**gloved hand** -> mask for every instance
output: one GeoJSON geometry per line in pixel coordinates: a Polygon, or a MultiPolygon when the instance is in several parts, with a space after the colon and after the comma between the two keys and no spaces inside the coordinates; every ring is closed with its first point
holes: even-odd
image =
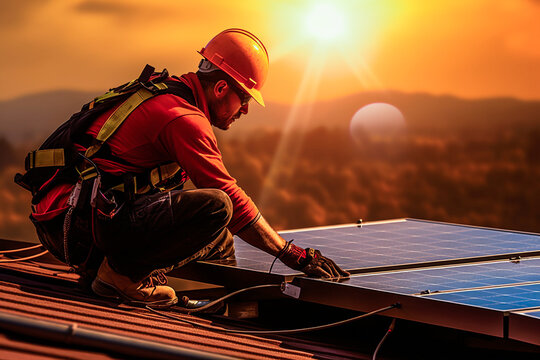
{"type": "Polygon", "coordinates": [[[284,264],[295,270],[299,270],[303,272],[307,275],[312,277],[335,278],[348,277],[351,275],[346,271],[342,270],[334,261],[322,255],[320,251],[315,249],[310,248],[304,249],[293,244],[288,243],[278,257],[284,264]]]}

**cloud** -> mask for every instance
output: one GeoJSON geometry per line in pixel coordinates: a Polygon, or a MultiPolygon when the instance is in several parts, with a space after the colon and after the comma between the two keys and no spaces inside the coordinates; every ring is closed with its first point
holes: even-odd
{"type": "Polygon", "coordinates": [[[117,2],[118,1],[112,2],[100,0],[86,0],[73,7],[78,12],[83,13],[100,14],[121,15],[125,15],[129,13],[134,13],[138,6],[129,5],[125,3],[117,2]]]}
{"type": "Polygon", "coordinates": [[[34,13],[40,10],[40,8],[47,4],[48,0],[44,1],[38,0],[28,0],[24,1],[8,1],[2,3],[2,11],[0,11],[0,27],[5,28],[11,28],[20,24],[28,18],[30,14],[34,13]]]}

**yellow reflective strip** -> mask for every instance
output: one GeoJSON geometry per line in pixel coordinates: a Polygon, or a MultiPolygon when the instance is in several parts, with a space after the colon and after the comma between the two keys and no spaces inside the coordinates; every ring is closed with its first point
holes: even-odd
{"type": "Polygon", "coordinates": [[[48,167],[52,166],[57,167],[65,166],[64,149],[46,149],[44,150],[37,150],[31,153],[29,158],[30,162],[30,167],[48,167]]]}
{"type": "Polygon", "coordinates": [[[64,150],[65,149],[52,149],[54,150],[53,152],[54,164],[60,164],[56,166],[63,166],[65,165],[64,150]]]}
{"type": "Polygon", "coordinates": [[[143,88],[133,94],[116,109],[107,120],[102,127],[99,132],[96,138],[99,141],[103,142],[107,140],[117,129],[123,122],[131,113],[138,106],[144,101],[149,98],[150,98],[155,94],[143,88]]]}
{"type": "Polygon", "coordinates": [[[168,179],[175,175],[180,169],[180,167],[177,163],[173,162],[158,167],[151,170],[150,179],[151,183],[154,187],[164,180],[168,179]]]}
{"type": "Polygon", "coordinates": [[[90,157],[94,155],[100,148],[103,143],[101,142],[96,144],[95,144],[86,149],[85,155],[86,157],[90,157]]]}
{"type": "Polygon", "coordinates": [[[167,179],[173,176],[180,170],[180,166],[176,163],[171,163],[160,166],[161,170],[162,179],[167,179]]]}
{"type": "Polygon", "coordinates": [[[110,98],[117,97],[115,96],[121,95],[120,93],[112,91],[110,91],[100,96],[95,98],[93,101],[93,103],[97,104],[106,100],[110,98]]]}
{"type": "Polygon", "coordinates": [[[122,183],[118,185],[111,188],[110,190],[117,190],[123,192],[124,192],[124,183],[122,183]]]}
{"type": "Polygon", "coordinates": [[[168,86],[164,83],[158,83],[153,85],[160,90],[164,90],[168,88],[168,86]]]}
{"type": "Polygon", "coordinates": [[[136,193],[137,194],[142,194],[146,193],[152,189],[150,185],[148,185],[142,188],[137,190],[136,193]]]}
{"type": "Polygon", "coordinates": [[[96,172],[95,168],[92,167],[80,172],[80,178],[83,180],[87,180],[89,179],[97,176],[97,172],[96,172]]]}
{"type": "Polygon", "coordinates": [[[150,175],[150,181],[153,187],[156,183],[157,184],[161,181],[160,177],[161,178],[159,171],[159,167],[151,170],[150,175]]]}

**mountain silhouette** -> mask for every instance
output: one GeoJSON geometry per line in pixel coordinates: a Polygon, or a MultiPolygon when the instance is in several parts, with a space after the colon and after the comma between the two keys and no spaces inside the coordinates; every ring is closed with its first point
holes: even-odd
{"type": "Polygon", "coordinates": [[[42,142],[56,128],[70,117],[72,113],[79,111],[82,105],[97,96],[98,94],[91,92],[85,92],[69,90],[60,90],[56,91],[44,92],[24,96],[9,100],[0,101],[0,136],[4,137],[9,140],[12,144],[30,144],[34,146],[42,142]]]}
{"type": "MultiPolygon", "coordinates": [[[[401,110],[411,131],[427,133],[463,132],[472,131],[500,132],[509,127],[527,132],[540,126],[540,101],[527,101],[510,98],[464,99],[451,96],[441,96],[426,94],[411,94],[392,91],[383,92],[364,92],[337,99],[308,104],[293,105],[270,103],[264,108],[252,103],[249,109],[249,115],[241,117],[227,133],[219,132],[217,136],[229,138],[246,135],[257,129],[282,130],[286,128],[306,130],[321,126],[329,128],[348,127],[353,114],[363,106],[375,102],[383,102],[392,104],[401,110]]],[[[71,114],[78,111],[84,103],[88,102],[100,93],[65,90],[59,90],[28,95],[10,100],[0,101],[0,135],[16,145],[26,144],[34,146],[40,143],[57,127],[69,118],[71,114]]]]}

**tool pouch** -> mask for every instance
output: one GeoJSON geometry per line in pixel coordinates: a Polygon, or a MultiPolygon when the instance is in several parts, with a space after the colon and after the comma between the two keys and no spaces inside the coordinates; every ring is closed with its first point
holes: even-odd
{"type": "Polygon", "coordinates": [[[119,203],[114,195],[114,191],[108,191],[104,193],[101,190],[101,178],[99,175],[94,179],[90,196],[90,204],[93,209],[96,213],[98,218],[102,220],[111,219],[118,213],[123,206],[123,203],[119,203]]]}

